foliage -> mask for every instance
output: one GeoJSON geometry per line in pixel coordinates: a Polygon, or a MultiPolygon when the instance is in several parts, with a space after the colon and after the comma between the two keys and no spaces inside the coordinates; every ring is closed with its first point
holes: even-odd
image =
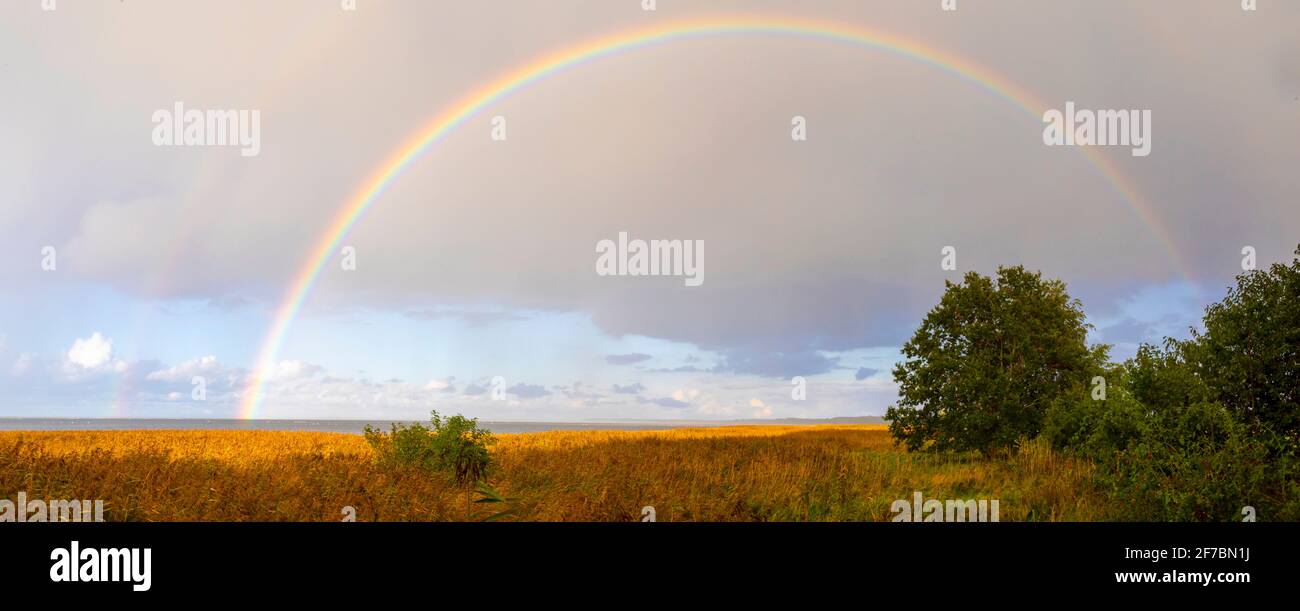
{"type": "Polygon", "coordinates": [[[1261,520],[1300,520],[1300,490],[1296,488],[1297,462],[1275,451],[1278,440],[1272,435],[1253,433],[1220,404],[1205,402],[1155,412],[1149,420],[1145,435],[1132,439],[1126,449],[1099,460],[1098,483],[1110,492],[1116,518],[1150,521],[1241,521],[1243,506],[1255,507],[1261,520]]]}
{"type": "Polygon", "coordinates": [[[1127,448],[1131,442],[1144,436],[1149,430],[1149,409],[1135,398],[1132,392],[1122,386],[1111,385],[1104,400],[1094,400],[1087,388],[1079,388],[1058,398],[1048,410],[1042,434],[1055,450],[1070,451],[1095,459],[1105,459],[1127,448]]]}
{"type": "Polygon", "coordinates": [[[513,505],[518,499],[506,497],[494,489],[483,482],[478,482],[476,490],[481,497],[474,502],[480,504],[491,504],[499,506],[499,510],[479,519],[479,521],[486,522],[499,520],[518,515],[513,505]]]}
{"type": "Polygon", "coordinates": [[[367,425],[362,435],[375,451],[376,460],[381,464],[389,466],[408,466],[430,471],[446,472],[452,475],[458,484],[467,485],[485,479],[492,460],[487,447],[496,441],[490,431],[480,428],[477,420],[458,415],[444,418],[433,410],[431,419],[432,429],[419,424],[406,425],[393,423],[388,433],[367,425]]]}
{"type": "Polygon", "coordinates": [[[1287,265],[1279,263],[1270,267],[1241,274],[1225,299],[1208,307],[1204,317],[1204,331],[1196,333],[1195,360],[1199,375],[1213,392],[1216,399],[1244,421],[1256,426],[1263,425],[1289,438],[1293,449],[1300,436],[1300,258],[1287,265]]]}
{"type": "Polygon", "coordinates": [[[1162,349],[1145,343],[1139,346],[1135,356],[1124,363],[1121,374],[1137,401],[1155,410],[1186,406],[1212,400],[1212,393],[1206,383],[1196,372],[1193,364],[1189,362],[1188,353],[1195,354],[1196,346],[1194,342],[1179,342],[1169,338],[1162,349]]]}
{"type": "Polygon", "coordinates": [[[1004,444],[1014,433],[1036,434],[1055,451],[1089,459],[1097,465],[1096,481],[1113,505],[1113,518],[1145,520],[1235,520],[1245,506],[1255,507],[1261,519],[1300,520],[1300,260],[1240,275],[1224,300],[1207,307],[1202,330],[1185,341],[1166,339],[1161,346],[1142,344],[1132,358],[1118,366],[1104,365],[1105,347],[1084,348],[1082,314],[1058,283],[1044,283],[1014,267],[1019,282],[1013,285],[1002,269],[997,283],[970,273],[962,285],[949,284],[944,296],[903,351],[908,360],[894,371],[902,394],[899,407],[888,410],[892,433],[912,449],[981,449],[1004,444]],[[1103,372],[1107,393],[1094,395],[1085,380],[1090,371],[1103,372]],[[1026,348],[1040,345],[1041,360],[1007,358],[1008,346],[1012,355],[1023,355],[1026,348]],[[1038,430],[1034,418],[1045,397],[1049,406],[1038,430]]]}
{"type": "Polygon", "coordinates": [[[1068,295],[1064,284],[1018,267],[999,267],[996,280],[970,272],[959,285],[949,282],[939,304],[927,314],[917,332],[903,347],[904,360],[892,372],[900,388],[900,401],[885,414],[895,438],[912,450],[927,449],[942,451],[990,450],[1012,446],[1021,438],[1039,434],[1047,408],[1065,393],[1079,387],[1101,370],[1107,347],[1088,348],[1085,337],[1088,329],[1080,303],[1068,295]]]}

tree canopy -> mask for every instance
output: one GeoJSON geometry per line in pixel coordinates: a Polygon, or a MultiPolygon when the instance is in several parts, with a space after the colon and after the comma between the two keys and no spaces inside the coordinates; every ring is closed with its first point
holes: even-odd
{"type": "Polygon", "coordinates": [[[1267,426],[1277,433],[1287,435],[1294,441],[1300,434],[1300,246],[1296,251],[1297,258],[1289,264],[1276,263],[1268,268],[1242,273],[1223,300],[1208,307],[1203,320],[1204,331],[1195,333],[1194,359],[1198,375],[1214,393],[1215,398],[1245,422],[1267,426]]]}
{"type": "Polygon", "coordinates": [[[968,272],[961,283],[948,282],[940,303],[928,313],[913,337],[903,346],[904,359],[892,372],[900,388],[900,401],[885,413],[894,437],[912,449],[989,451],[1014,445],[1021,437],[1038,435],[1047,409],[1058,396],[1072,389],[1082,389],[1090,378],[1100,372],[1106,357],[1106,346],[1088,347],[1086,340],[1088,326],[1080,303],[1068,295],[1065,284],[1019,266],[998,268],[996,279],[968,272]]]}

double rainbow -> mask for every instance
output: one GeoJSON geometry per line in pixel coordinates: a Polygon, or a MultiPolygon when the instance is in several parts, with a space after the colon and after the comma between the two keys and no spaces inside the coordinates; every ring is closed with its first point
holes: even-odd
{"type": "MultiPolygon", "coordinates": [[[[288,331],[327,262],[334,256],[343,238],[397,177],[429,148],[465,122],[501,100],[549,76],[592,61],[662,43],[707,36],[735,34],[792,36],[852,45],[888,52],[938,69],[966,81],[1022,109],[1037,122],[1049,105],[992,71],[963,58],[919,42],[877,30],[838,23],[784,18],[748,17],[719,17],[688,20],[612,34],[557,51],[507,74],[470,94],[438,115],[386,161],[337,214],[316,243],[282,299],[259,353],[257,363],[241,396],[240,418],[257,418],[265,383],[288,331]]],[[[1079,148],[1158,238],[1183,278],[1191,279],[1168,234],[1131,183],[1109,158],[1089,146],[1079,148]]]]}

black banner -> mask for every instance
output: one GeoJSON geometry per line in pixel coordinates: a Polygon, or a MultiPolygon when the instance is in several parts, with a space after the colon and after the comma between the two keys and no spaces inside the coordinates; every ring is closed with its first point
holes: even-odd
{"type": "Polygon", "coordinates": [[[582,524],[501,523],[497,524],[359,523],[330,524],[235,523],[37,523],[0,525],[0,575],[6,590],[53,596],[79,595],[192,601],[195,591],[235,597],[278,588],[312,596],[439,583],[476,585],[496,594],[538,592],[597,583],[645,583],[657,593],[727,589],[742,583],[780,589],[855,587],[913,588],[933,596],[939,583],[949,592],[1033,591],[1066,588],[1082,597],[1235,597],[1279,590],[1292,581],[1292,555],[1300,524],[943,524],[694,524],[678,523],[582,524]]]}

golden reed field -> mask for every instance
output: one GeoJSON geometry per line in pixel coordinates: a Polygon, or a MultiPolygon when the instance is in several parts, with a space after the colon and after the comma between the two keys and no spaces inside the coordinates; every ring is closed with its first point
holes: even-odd
{"type": "MultiPolygon", "coordinates": [[[[657,521],[888,521],[894,499],[910,499],[914,490],[936,499],[1000,499],[1001,521],[1101,519],[1101,496],[1092,491],[1090,463],[1065,458],[1033,443],[1011,456],[995,459],[910,454],[895,446],[883,425],[828,426],[748,426],[632,432],[570,431],[501,435],[492,449],[494,464],[488,483],[511,500],[515,521],[639,521],[643,506],[655,507],[657,521]]],[[[0,498],[14,499],[20,490],[32,498],[105,500],[105,519],[115,521],[338,521],[345,506],[355,507],[357,521],[407,521],[476,520],[501,510],[502,504],[469,504],[467,498],[479,498],[438,476],[415,470],[384,470],[373,462],[371,449],[359,434],[247,431],[62,431],[58,432],[0,432],[0,498]]]]}

